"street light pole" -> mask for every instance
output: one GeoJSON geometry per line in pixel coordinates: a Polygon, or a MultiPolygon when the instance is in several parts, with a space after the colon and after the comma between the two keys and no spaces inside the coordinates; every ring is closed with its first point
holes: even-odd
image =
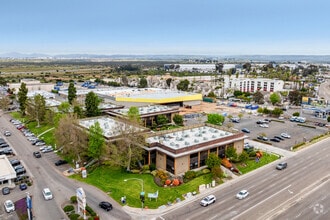
{"type": "Polygon", "coordinates": [[[129,180],[136,180],[140,181],[140,182],[142,189],[141,193],[140,194],[141,203],[142,209],[143,211],[144,205],[144,195],[145,197],[144,192],[144,183],[143,179],[135,178],[131,178],[123,180],[126,182],[129,180]]]}

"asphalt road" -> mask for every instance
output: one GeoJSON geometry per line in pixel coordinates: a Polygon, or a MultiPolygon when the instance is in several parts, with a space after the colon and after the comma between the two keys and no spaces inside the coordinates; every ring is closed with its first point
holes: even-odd
{"type": "MultiPolygon", "coordinates": [[[[68,219],[61,207],[69,201],[70,197],[76,194],[76,189],[83,186],[87,199],[87,203],[92,209],[98,213],[101,219],[131,219],[131,217],[123,211],[121,206],[113,200],[105,193],[95,187],[87,185],[65,177],[62,173],[62,167],[56,167],[53,162],[58,159],[54,152],[43,154],[41,158],[34,158],[32,152],[37,150],[38,148],[32,145],[21,132],[16,129],[13,124],[9,122],[9,115],[2,115],[0,118],[1,129],[11,130],[12,134],[7,140],[10,145],[17,152],[17,157],[22,161],[33,181],[33,185],[27,189],[32,197],[33,207],[34,219],[68,219]],[[111,212],[106,212],[98,207],[99,201],[108,201],[112,203],[114,208],[111,212]],[[45,201],[42,195],[42,189],[46,187],[50,188],[54,195],[54,199],[52,200],[45,201]]],[[[17,218],[4,212],[4,210],[0,209],[1,219],[8,219],[13,220],[17,218]]],[[[7,195],[5,199],[11,199],[14,201],[25,196],[25,192],[22,192],[13,198],[14,194],[7,195]]],[[[1,202],[5,198],[0,198],[1,202]]],[[[16,187],[15,191],[19,190],[16,187]]]]}
{"type": "MultiPolygon", "coordinates": [[[[327,139],[315,144],[293,156],[289,158],[281,159],[288,162],[288,168],[281,171],[275,169],[276,163],[267,165],[255,171],[233,180],[216,188],[210,189],[209,194],[214,194],[217,198],[216,203],[206,207],[201,207],[199,204],[202,196],[197,196],[192,202],[182,207],[175,208],[158,218],[163,220],[188,219],[204,219],[213,220],[220,219],[224,220],[229,219],[233,220],[242,219],[242,220],[249,219],[271,219],[277,216],[279,212],[283,213],[287,216],[293,216],[300,212],[301,207],[287,205],[297,201],[313,204],[322,204],[324,211],[318,213],[318,219],[330,219],[329,206],[328,202],[321,203],[324,194],[320,193],[319,195],[304,197],[309,192],[329,180],[330,158],[330,152],[328,147],[330,144],[330,138],[327,139]],[[250,191],[250,196],[242,200],[237,200],[235,197],[236,193],[243,189],[250,191]]],[[[318,188],[323,191],[327,185],[318,188]]],[[[315,218],[305,218],[309,220],[315,218]]]]}

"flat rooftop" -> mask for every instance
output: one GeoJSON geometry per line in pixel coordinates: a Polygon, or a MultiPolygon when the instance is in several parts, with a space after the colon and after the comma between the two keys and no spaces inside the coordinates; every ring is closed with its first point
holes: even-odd
{"type": "Polygon", "coordinates": [[[16,177],[16,173],[14,169],[11,165],[6,155],[0,155],[0,179],[6,180],[9,179],[14,178],[16,177]]]}
{"type": "Polygon", "coordinates": [[[221,138],[226,137],[233,135],[233,133],[208,126],[200,126],[202,127],[198,127],[190,129],[168,133],[161,135],[151,137],[147,138],[146,142],[149,143],[153,143],[157,142],[169,148],[176,150],[185,148],[202,143],[208,142],[214,140],[221,138]]]}
{"type": "MultiPolygon", "coordinates": [[[[148,105],[150,106],[146,106],[138,107],[139,113],[141,115],[149,114],[154,113],[155,113],[172,110],[179,109],[176,107],[174,107],[162,105],[148,105]]],[[[129,108],[125,108],[121,109],[116,109],[111,111],[117,113],[123,115],[125,115],[126,116],[129,110],[129,108]]]]}
{"type": "Polygon", "coordinates": [[[87,129],[88,129],[97,122],[99,123],[103,131],[103,135],[107,138],[115,137],[119,135],[121,135],[121,128],[124,128],[125,126],[129,126],[129,129],[133,129],[137,132],[143,131],[146,129],[139,127],[134,127],[130,125],[128,125],[120,121],[114,120],[113,118],[104,116],[106,117],[101,117],[89,119],[83,119],[79,120],[79,125],[87,129]]]}

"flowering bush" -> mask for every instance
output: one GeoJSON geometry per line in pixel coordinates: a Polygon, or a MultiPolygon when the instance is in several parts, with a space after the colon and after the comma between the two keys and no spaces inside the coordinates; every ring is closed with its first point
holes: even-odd
{"type": "Polygon", "coordinates": [[[173,186],[178,186],[180,183],[181,182],[177,179],[174,179],[172,183],[173,186]]]}
{"type": "Polygon", "coordinates": [[[171,180],[169,179],[168,178],[165,182],[165,183],[167,186],[171,184],[171,180]]]}

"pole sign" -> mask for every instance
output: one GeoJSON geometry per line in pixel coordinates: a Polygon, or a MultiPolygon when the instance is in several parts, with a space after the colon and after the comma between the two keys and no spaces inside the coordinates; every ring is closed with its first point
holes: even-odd
{"type": "Polygon", "coordinates": [[[84,191],[81,187],[76,189],[76,193],[78,205],[78,213],[80,213],[82,211],[84,215],[84,219],[86,218],[85,213],[86,215],[85,207],[86,209],[86,196],[84,191]]]}

